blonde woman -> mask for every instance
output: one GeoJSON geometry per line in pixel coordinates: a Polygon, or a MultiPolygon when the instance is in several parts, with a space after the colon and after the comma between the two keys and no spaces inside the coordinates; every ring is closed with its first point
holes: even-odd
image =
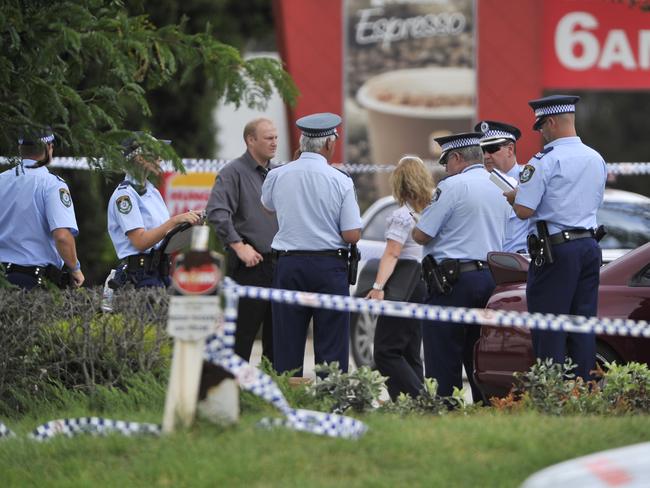
{"type": "MultiPolygon", "coordinates": [[[[381,300],[386,299],[422,303],[425,298],[425,286],[420,275],[420,263],[423,249],[410,237],[418,215],[431,201],[434,183],[431,175],[420,158],[412,156],[404,156],[399,162],[391,177],[392,194],[400,206],[387,218],[386,237],[386,246],[380,262],[374,285],[365,298],[381,300]]],[[[422,386],[423,378],[423,369],[420,355],[422,321],[417,319],[406,319],[381,315],[378,319],[374,339],[374,359],[377,367],[381,374],[388,377],[387,386],[389,394],[393,400],[403,392],[416,397],[422,386]]]]}

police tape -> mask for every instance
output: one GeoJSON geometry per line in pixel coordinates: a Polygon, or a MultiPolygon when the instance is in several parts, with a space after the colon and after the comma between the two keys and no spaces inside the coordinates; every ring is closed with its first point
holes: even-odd
{"type": "Polygon", "coordinates": [[[455,307],[449,307],[383,300],[375,300],[353,297],[239,285],[227,280],[223,286],[230,287],[241,297],[259,299],[281,303],[357,313],[367,312],[371,314],[407,318],[413,318],[457,323],[558,331],[610,335],[640,337],[650,337],[650,323],[646,321],[565,315],[561,315],[455,307]]]}
{"type": "MultiPolygon", "coordinates": [[[[332,437],[351,439],[359,439],[367,430],[366,424],[356,419],[337,414],[292,408],[272,378],[234,353],[238,299],[237,286],[230,278],[226,278],[224,287],[225,305],[223,324],[218,331],[207,339],[204,354],[204,359],[227,370],[235,376],[241,388],[252,393],[276,407],[285,418],[263,418],[257,425],[264,428],[284,427],[288,429],[332,437]]],[[[161,435],[161,426],[157,424],[130,422],[96,417],[82,417],[80,418],[67,418],[49,421],[37,427],[29,436],[32,440],[45,441],[59,435],[71,437],[81,434],[102,435],[113,433],[129,436],[138,434],[161,435]]],[[[16,436],[0,421],[0,439],[16,436]]]]}
{"type": "MultiPolygon", "coordinates": [[[[188,173],[217,173],[231,160],[223,159],[195,159],[187,158],[181,160],[183,166],[188,173]]],[[[608,174],[613,175],[641,175],[650,174],[650,162],[612,162],[607,164],[608,174]]],[[[347,163],[339,166],[350,174],[381,173],[391,173],[397,165],[391,164],[375,164],[347,163]]],[[[91,169],[87,158],[55,157],[50,164],[50,167],[66,169],[91,169]]],[[[176,171],[170,161],[164,161],[161,166],[164,171],[169,172],[176,171]]],[[[11,160],[7,158],[0,158],[0,164],[11,164],[11,160]]],[[[431,160],[425,160],[426,165],[435,166],[435,162],[431,160]]],[[[101,167],[101,159],[97,162],[101,167]]]]}
{"type": "Polygon", "coordinates": [[[367,430],[366,424],[356,419],[342,415],[292,408],[272,378],[234,353],[234,349],[237,314],[237,306],[239,297],[237,284],[227,277],[224,282],[225,309],[223,327],[215,334],[206,340],[204,359],[227,370],[235,376],[241,388],[263,399],[275,407],[283,414],[285,418],[262,418],[258,425],[266,428],[281,427],[314,434],[347,439],[359,439],[367,430]]]}

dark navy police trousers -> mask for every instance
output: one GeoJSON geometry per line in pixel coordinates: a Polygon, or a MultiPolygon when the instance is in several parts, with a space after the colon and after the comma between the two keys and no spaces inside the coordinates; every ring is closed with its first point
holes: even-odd
{"type": "MultiPolygon", "coordinates": [[[[451,396],[455,387],[462,388],[462,368],[464,365],[471,388],[474,403],[483,402],[483,397],[473,378],[474,367],[473,354],[474,346],[480,335],[480,325],[456,323],[440,321],[423,321],[423,339],[425,363],[425,377],[434,378],[438,381],[438,394],[442,396],[451,396]]],[[[485,269],[461,273],[459,279],[454,285],[451,293],[447,295],[434,292],[428,295],[427,303],[432,305],[477,308],[485,307],[495,287],[495,283],[489,270],[485,269]]]]}
{"type": "MultiPolygon", "coordinates": [[[[349,331],[350,313],[345,312],[273,302],[272,308],[273,324],[273,363],[275,371],[282,372],[298,369],[297,376],[302,376],[302,372],[308,326],[313,317],[313,339],[316,364],[338,361],[342,371],[347,372],[349,357],[349,331]]],[[[349,296],[349,286],[347,280],[347,263],[345,259],[333,256],[301,255],[279,256],[276,264],[274,280],[274,288],[349,296]]]]}
{"type": "MultiPolygon", "coordinates": [[[[597,312],[599,277],[602,254],[598,244],[594,238],[583,238],[552,246],[554,262],[537,267],[530,263],[526,293],[529,312],[576,315],[590,317],[596,316],[597,312]]],[[[595,366],[596,343],[594,333],[570,333],[559,331],[533,330],[532,335],[534,355],[539,359],[552,358],[555,363],[563,364],[567,354],[578,366],[574,373],[586,380],[591,379],[590,372],[595,366]]]]}

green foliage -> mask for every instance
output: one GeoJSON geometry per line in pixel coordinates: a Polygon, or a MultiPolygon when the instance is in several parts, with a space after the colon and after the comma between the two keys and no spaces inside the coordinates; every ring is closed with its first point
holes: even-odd
{"type": "Polygon", "coordinates": [[[542,413],[554,415],[566,414],[603,413],[603,404],[598,385],[594,382],[584,382],[582,378],[576,378],[572,371],[577,367],[568,357],[564,364],[553,363],[551,359],[542,360],[538,359],[528,372],[514,374],[517,385],[517,390],[523,394],[522,400],[525,406],[542,413]]]}
{"type": "MultiPolygon", "coordinates": [[[[51,123],[67,154],[89,157],[94,165],[110,169],[129,169],[121,155],[119,142],[129,134],[123,127],[128,111],[133,108],[148,117],[152,112],[145,93],[177,78],[182,85],[196,72],[202,72],[216,94],[237,105],[243,102],[252,107],[262,107],[274,88],[289,102],[295,98],[296,88],[278,62],[267,59],[243,60],[237,49],[218,41],[208,25],[203,32],[187,34],[184,22],[156,27],[147,15],[131,15],[122,1],[87,0],[76,2],[62,0],[25,2],[17,0],[4,0],[0,20],[0,123],[4,127],[0,137],[0,151],[6,155],[15,149],[15,136],[22,127],[51,123]]],[[[173,161],[180,170],[180,161],[172,147],[150,142],[148,148],[173,161]]]]}
{"type": "Polygon", "coordinates": [[[616,413],[650,413],[650,371],[647,365],[634,362],[621,365],[614,363],[607,363],[605,375],[602,390],[602,395],[605,401],[616,413]]]}
{"type": "Polygon", "coordinates": [[[53,384],[56,388],[92,392],[99,386],[124,388],[134,373],[147,373],[163,379],[168,373],[171,354],[170,340],[165,333],[168,298],[165,290],[134,290],[115,294],[114,304],[119,314],[107,315],[100,313],[101,288],[58,291],[0,289],[0,301],[2,308],[0,355],[0,413],[22,412],[29,410],[34,402],[44,401],[52,397],[51,389],[53,384]]]}
{"type": "Polygon", "coordinates": [[[414,414],[426,414],[443,415],[453,410],[466,411],[468,407],[464,398],[465,393],[465,389],[459,389],[455,387],[451,397],[442,397],[437,394],[438,386],[437,380],[433,378],[425,378],[423,387],[418,396],[414,398],[404,393],[400,394],[395,402],[388,402],[383,405],[383,410],[401,415],[414,414]]]}
{"type": "Polygon", "coordinates": [[[378,405],[378,401],[382,388],[385,388],[385,379],[378,371],[374,371],[366,366],[362,366],[351,373],[343,373],[337,361],[314,366],[316,373],[325,377],[323,378],[317,377],[314,383],[308,386],[307,390],[313,397],[327,405],[328,409],[335,413],[341,413],[346,411],[350,408],[357,412],[369,411],[378,405]]]}

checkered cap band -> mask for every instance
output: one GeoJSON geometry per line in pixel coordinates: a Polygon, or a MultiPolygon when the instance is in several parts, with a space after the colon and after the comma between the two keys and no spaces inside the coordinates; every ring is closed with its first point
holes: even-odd
{"type": "Polygon", "coordinates": [[[337,135],[338,133],[336,128],[330,128],[332,129],[328,129],[320,131],[304,130],[303,128],[302,133],[307,137],[312,138],[316,138],[325,137],[333,135],[337,135]]]}
{"type": "MultiPolygon", "coordinates": [[[[52,134],[46,136],[38,138],[36,139],[46,144],[50,144],[50,143],[54,142],[55,138],[56,137],[52,134]]],[[[22,137],[18,139],[18,144],[21,145],[25,142],[25,138],[22,137]]]]}
{"type": "Polygon", "coordinates": [[[491,139],[502,138],[508,138],[516,141],[515,137],[512,133],[505,131],[493,129],[490,129],[486,131],[480,141],[491,139]]]}
{"type": "Polygon", "coordinates": [[[455,149],[477,145],[480,143],[479,138],[475,137],[470,137],[466,138],[461,138],[452,140],[441,145],[442,151],[446,152],[450,150],[455,149]]]}
{"type": "Polygon", "coordinates": [[[559,105],[552,105],[536,108],[534,112],[535,116],[538,117],[551,115],[558,114],[575,112],[575,104],[561,104],[559,105]]]}

